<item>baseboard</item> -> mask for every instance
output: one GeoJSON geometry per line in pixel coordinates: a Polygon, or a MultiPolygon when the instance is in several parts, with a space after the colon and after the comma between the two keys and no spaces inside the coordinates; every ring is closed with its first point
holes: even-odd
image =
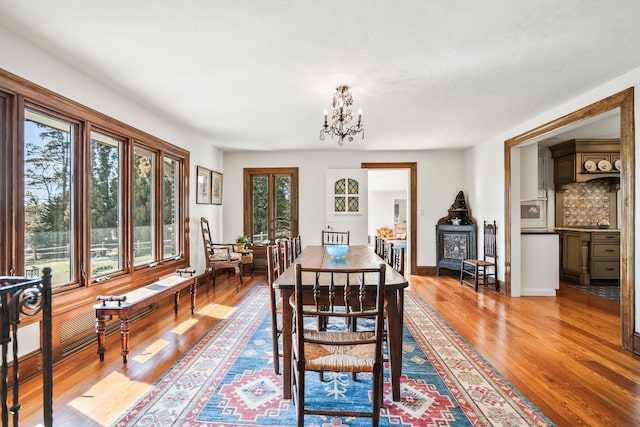
{"type": "Polygon", "coordinates": [[[423,276],[435,276],[436,272],[435,266],[417,266],[416,268],[417,272],[416,275],[423,276]]]}
{"type": "Polygon", "coordinates": [[[556,296],[556,291],[555,289],[543,288],[527,288],[525,289],[521,289],[521,296],[556,296]]]}

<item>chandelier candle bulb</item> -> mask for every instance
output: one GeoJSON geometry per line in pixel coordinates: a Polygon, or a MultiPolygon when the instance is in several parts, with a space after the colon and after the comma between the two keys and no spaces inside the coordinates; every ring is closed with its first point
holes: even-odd
{"type": "Polygon", "coordinates": [[[358,124],[362,123],[361,122],[362,114],[362,109],[359,109],[358,114],[358,124]]]}

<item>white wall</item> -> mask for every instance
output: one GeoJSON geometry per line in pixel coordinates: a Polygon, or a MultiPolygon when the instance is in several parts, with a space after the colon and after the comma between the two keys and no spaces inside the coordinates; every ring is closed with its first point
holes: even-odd
{"type": "Polygon", "coordinates": [[[394,199],[407,199],[407,192],[399,191],[372,191],[370,186],[369,207],[369,235],[372,240],[372,244],[378,228],[386,227],[394,231],[394,199]]]}
{"type": "MultiPolygon", "coordinates": [[[[57,59],[47,52],[17,36],[0,25],[0,68],[5,70],[79,103],[162,139],[172,144],[190,151],[190,178],[189,185],[192,192],[195,187],[196,164],[212,169],[222,171],[223,166],[221,152],[204,138],[183,127],[167,116],[150,111],[128,99],[126,95],[118,93],[77,70],[70,65],[57,59]]],[[[204,268],[204,258],[200,233],[199,218],[204,215],[209,218],[214,233],[221,234],[222,222],[222,206],[204,205],[196,205],[193,196],[189,207],[191,263],[201,273],[204,268]]]]}
{"type": "MultiPolygon", "coordinates": [[[[468,197],[476,218],[501,218],[500,225],[504,225],[504,172],[502,167],[490,166],[486,165],[504,165],[504,141],[601,100],[609,96],[631,87],[637,87],[640,83],[640,68],[639,68],[603,84],[553,109],[532,118],[485,141],[469,149],[465,154],[465,168],[467,172],[465,179],[465,186],[468,190],[468,197]]],[[[512,263],[511,267],[512,279],[520,274],[518,262],[520,256],[519,229],[514,222],[511,230],[518,235],[512,235],[512,263]]],[[[640,330],[640,290],[636,282],[635,287],[635,331],[640,330]]],[[[636,92],[635,99],[635,122],[638,123],[640,112],[640,97],[636,92]]],[[[640,165],[640,150],[638,146],[638,138],[636,133],[636,153],[635,164],[640,165]]],[[[640,257],[636,257],[635,264],[635,275],[640,278],[640,257]]],[[[640,209],[636,208],[634,221],[638,225],[640,218],[640,209]]],[[[639,201],[640,185],[636,185],[634,198],[639,201]]],[[[635,248],[640,242],[640,233],[636,231],[635,238],[635,248]]],[[[499,248],[499,254],[504,264],[504,248],[499,248]]],[[[636,166],[636,182],[640,182],[640,171],[636,166]]]]}
{"type": "Polygon", "coordinates": [[[435,226],[439,218],[445,216],[463,182],[462,164],[464,156],[461,151],[397,151],[373,152],[341,150],[335,151],[249,152],[224,152],[225,175],[224,180],[224,237],[228,240],[243,232],[243,199],[242,191],[243,167],[299,167],[299,227],[303,245],[320,243],[320,232],[325,220],[324,179],[326,168],[359,168],[362,162],[417,162],[418,189],[417,202],[417,265],[422,266],[435,266],[435,226]]]}

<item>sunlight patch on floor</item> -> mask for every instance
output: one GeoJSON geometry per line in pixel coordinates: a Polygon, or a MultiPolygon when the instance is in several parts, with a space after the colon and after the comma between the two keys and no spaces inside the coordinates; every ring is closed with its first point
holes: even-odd
{"type": "Polygon", "coordinates": [[[225,317],[230,314],[230,310],[234,310],[234,307],[218,304],[211,303],[204,306],[196,312],[199,314],[204,315],[216,318],[221,318],[225,317]]]}
{"type": "Polygon", "coordinates": [[[185,332],[191,327],[195,325],[198,321],[196,318],[191,318],[182,322],[171,330],[171,332],[177,334],[181,334],[185,332]]]}
{"type": "Polygon", "coordinates": [[[83,414],[100,425],[109,425],[117,416],[125,411],[130,406],[145,392],[151,387],[151,384],[136,381],[132,381],[126,376],[118,372],[113,372],[93,386],[79,397],[71,401],[69,405],[79,412],[83,414]]]}
{"type": "Polygon", "coordinates": [[[135,361],[139,363],[144,363],[157,354],[163,349],[169,345],[169,341],[162,339],[158,339],[150,345],[144,349],[137,355],[131,358],[135,361]]]}

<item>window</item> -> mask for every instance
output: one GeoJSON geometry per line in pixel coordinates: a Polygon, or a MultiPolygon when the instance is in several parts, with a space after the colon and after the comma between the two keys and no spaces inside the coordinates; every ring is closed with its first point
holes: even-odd
{"type": "Polygon", "coordinates": [[[251,237],[253,242],[262,242],[266,240],[274,240],[280,237],[290,237],[298,235],[298,168],[245,168],[244,173],[244,203],[245,207],[244,232],[251,237]]]}
{"type": "Polygon", "coordinates": [[[76,279],[74,268],[76,251],[74,235],[75,223],[77,217],[74,213],[74,187],[72,187],[74,164],[73,154],[76,143],[77,130],[75,125],[27,108],[24,114],[24,253],[25,274],[38,277],[39,265],[47,264],[56,272],[53,278],[53,285],[69,284],[76,279]]]}
{"type": "Polygon", "coordinates": [[[180,183],[188,181],[189,152],[60,96],[52,96],[49,91],[0,70],[0,201],[0,234],[4,247],[0,254],[0,275],[40,276],[44,267],[52,267],[54,292],[64,294],[58,307],[79,302],[71,290],[100,285],[100,293],[109,294],[114,288],[121,294],[147,280],[149,268],[157,278],[190,264],[186,220],[188,209],[187,195],[180,183]]]}
{"type": "Polygon", "coordinates": [[[123,203],[121,178],[122,174],[122,141],[97,132],[91,132],[90,166],[91,178],[90,195],[90,269],[92,277],[121,270],[123,266],[122,259],[123,255],[122,236],[122,203],[123,203]]]}
{"type": "Polygon", "coordinates": [[[179,163],[177,160],[165,157],[164,161],[163,180],[163,259],[179,256],[179,221],[179,194],[178,190],[179,176],[179,163]]]}
{"type": "Polygon", "coordinates": [[[135,147],[134,152],[134,159],[133,182],[134,186],[133,199],[133,217],[134,227],[133,231],[134,239],[134,265],[138,265],[151,262],[154,258],[152,239],[152,235],[154,219],[154,195],[153,190],[155,157],[154,153],[140,147],[135,147]]]}
{"type": "Polygon", "coordinates": [[[350,178],[341,178],[334,182],[334,212],[339,213],[360,213],[359,183],[357,180],[350,178]]]}

